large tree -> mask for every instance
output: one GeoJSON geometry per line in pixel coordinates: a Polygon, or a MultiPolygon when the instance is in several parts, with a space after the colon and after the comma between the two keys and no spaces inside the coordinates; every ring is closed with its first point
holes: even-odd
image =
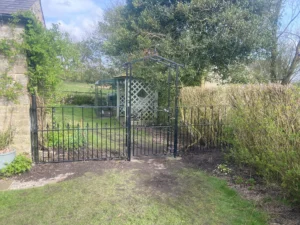
{"type": "Polygon", "coordinates": [[[207,72],[212,70],[220,72],[226,78],[229,65],[246,61],[254,58],[267,51],[262,51],[263,47],[267,45],[265,37],[269,36],[264,14],[267,6],[266,1],[228,0],[221,1],[216,0],[128,0],[126,5],[117,7],[111,10],[106,13],[104,22],[99,23],[99,33],[102,40],[103,49],[106,54],[115,58],[122,62],[127,60],[131,57],[138,57],[142,55],[149,49],[157,49],[158,53],[186,65],[182,81],[187,84],[193,84],[198,83],[206,76],[207,72]]]}

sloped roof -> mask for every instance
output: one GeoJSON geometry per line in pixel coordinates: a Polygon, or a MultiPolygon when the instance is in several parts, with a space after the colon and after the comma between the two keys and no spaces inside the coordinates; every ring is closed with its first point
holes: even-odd
{"type": "Polygon", "coordinates": [[[15,13],[19,11],[25,11],[30,10],[30,9],[37,0],[0,0],[0,14],[11,14],[15,13]]]}

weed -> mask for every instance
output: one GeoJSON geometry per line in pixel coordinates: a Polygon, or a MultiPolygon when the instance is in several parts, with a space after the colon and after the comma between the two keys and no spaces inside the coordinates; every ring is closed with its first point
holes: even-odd
{"type": "Polygon", "coordinates": [[[217,167],[218,171],[225,174],[226,175],[231,173],[232,172],[232,168],[231,170],[226,164],[219,164],[217,167]]]}

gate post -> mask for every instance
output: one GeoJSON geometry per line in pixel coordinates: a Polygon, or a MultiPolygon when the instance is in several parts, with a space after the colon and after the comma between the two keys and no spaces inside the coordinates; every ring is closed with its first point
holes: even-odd
{"type": "Polygon", "coordinates": [[[126,108],[126,139],[127,153],[128,161],[131,161],[131,155],[132,157],[131,148],[131,92],[132,68],[132,64],[130,63],[126,65],[126,85],[125,92],[126,100],[125,98],[126,108]],[[129,70],[129,75],[128,72],[128,68],[129,70]]]}
{"type": "Polygon", "coordinates": [[[38,163],[39,161],[38,141],[38,126],[37,113],[37,109],[36,96],[34,93],[31,97],[30,117],[31,121],[31,150],[32,158],[35,163],[38,163]]]}
{"type": "Polygon", "coordinates": [[[176,65],[176,72],[175,89],[175,123],[174,140],[174,158],[178,157],[177,156],[178,144],[178,115],[179,117],[178,106],[179,93],[178,87],[179,71],[178,65],[176,65]]]}

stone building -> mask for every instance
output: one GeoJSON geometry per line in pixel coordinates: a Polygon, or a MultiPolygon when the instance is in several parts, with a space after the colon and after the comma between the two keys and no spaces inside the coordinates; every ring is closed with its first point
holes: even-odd
{"type": "MultiPolygon", "coordinates": [[[[7,129],[10,125],[15,131],[14,142],[11,146],[16,149],[17,153],[21,153],[23,152],[30,153],[31,149],[30,136],[30,97],[27,91],[27,87],[28,79],[26,75],[27,68],[26,67],[26,57],[23,55],[18,55],[18,58],[7,74],[10,76],[16,81],[22,84],[23,88],[22,93],[19,97],[17,103],[10,102],[5,99],[0,97],[0,131],[7,129]]],[[[24,11],[32,11],[41,23],[45,25],[44,17],[40,0],[0,0],[0,40],[7,39],[11,39],[19,41],[22,41],[20,34],[24,31],[26,21],[22,22],[13,28],[7,24],[14,13],[24,11]]],[[[0,53],[0,74],[6,73],[8,66],[8,59],[0,53]]]]}

